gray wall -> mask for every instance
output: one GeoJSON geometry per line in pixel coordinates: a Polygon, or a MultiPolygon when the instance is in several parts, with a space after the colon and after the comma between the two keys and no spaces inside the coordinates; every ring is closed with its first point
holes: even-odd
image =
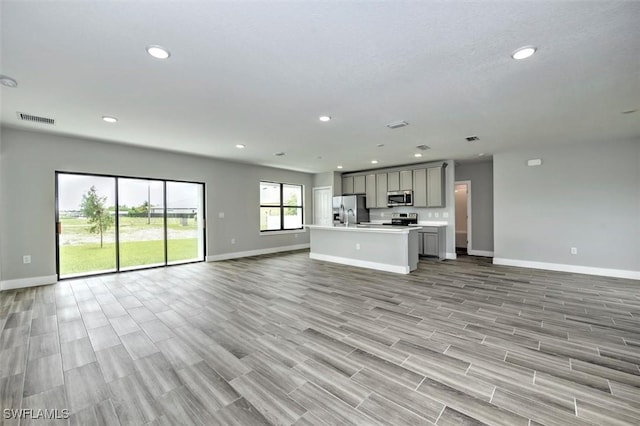
{"type": "Polygon", "coordinates": [[[476,163],[466,164],[460,164],[456,165],[455,174],[455,181],[471,180],[471,186],[472,221],[471,225],[472,231],[471,239],[472,245],[471,250],[494,251],[494,214],[493,210],[494,206],[493,181],[493,163],[489,161],[476,163]]]}
{"type": "Polygon", "coordinates": [[[593,145],[567,145],[515,151],[494,155],[494,206],[495,258],[501,258],[634,271],[640,271],[640,140],[623,142],[609,142],[593,145]],[[527,167],[527,159],[543,159],[542,167],[527,167]],[[578,255],[570,255],[570,247],[578,247],[578,255]]]}
{"type": "Polygon", "coordinates": [[[311,192],[314,175],[272,168],[254,166],[206,158],[113,144],[36,132],[31,132],[8,128],[1,128],[0,195],[2,202],[2,217],[0,221],[0,245],[3,280],[55,275],[55,201],[54,197],[55,171],[82,172],[195,181],[206,183],[207,255],[213,255],[309,243],[308,233],[285,234],[264,236],[259,234],[259,180],[265,180],[301,184],[305,185],[305,223],[312,223],[311,192]],[[22,254],[32,254],[32,264],[22,265],[22,254]],[[217,218],[220,211],[225,213],[224,219],[217,218]],[[231,238],[236,238],[236,244],[231,244],[231,238]]]}
{"type": "Polygon", "coordinates": [[[314,187],[320,187],[331,186],[333,189],[333,195],[341,195],[341,191],[342,183],[341,173],[337,172],[327,172],[323,173],[318,173],[314,175],[313,184],[314,187]]]}

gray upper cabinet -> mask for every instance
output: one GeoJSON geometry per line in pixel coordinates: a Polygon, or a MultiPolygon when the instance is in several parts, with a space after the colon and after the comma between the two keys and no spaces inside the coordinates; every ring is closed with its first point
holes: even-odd
{"type": "Polygon", "coordinates": [[[353,176],[349,176],[347,177],[343,177],[342,180],[342,194],[354,194],[354,178],[353,176]]]}
{"type": "Polygon", "coordinates": [[[358,175],[360,176],[355,176],[353,177],[354,181],[353,187],[355,195],[356,194],[365,194],[366,192],[366,187],[365,176],[363,175],[358,175]]]}
{"type": "Polygon", "coordinates": [[[390,191],[396,191],[400,190],[400,173],[398,172],[391,172],[387,173],[387,190],[390,191]]]}
{"type": "Polygon", "coordinates": [[[443,166],[427,168],[427,207],[445,207],[445,193],[444,188],[445,178],[444,174],[445,170],[443,166]]]}
{"type": "Polygon", "coordinates": [[[376,206],[379,208],[387,208],[387,194],[388,190],[387,181],[387,173],[375,174],[376,178],[376,206]]]}
{"type": "Polygon", "coordinates": [[[376,187],[377,189],[376,180],[376,174],[370,174],[366,176],[366,208],[377,208],[376,198],[376,187]]]}
{"type": "Polygon", "coordinates": [[[400,183],[400,190],[413,190],[412,173],[412,171],[408,170],[404,171],[400,171],[399,173],[400,183]]]}
{"type": "Polygon", "coordinates": [[[413,189],[414,207],[427,207],[427,169],[417,169],[413,171],[413,189]]]}

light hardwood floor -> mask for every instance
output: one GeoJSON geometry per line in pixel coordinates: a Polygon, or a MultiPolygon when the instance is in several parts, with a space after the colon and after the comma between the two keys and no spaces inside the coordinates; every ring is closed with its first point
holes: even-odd
{"type": "MultiPolygon", "coordinates": [[[[308,260],[307,251],[181,266],[66,281],[54,285],[0,293],[0,408],[67,409],[71,411],[70,424],[175,424],[298,425],[343,424],[440,425],[469,424],[535,425],[640,424],[640,281],[493,266],[489,260],[467,257],[454,261],[421,261],[417,272],[404,276],[308,260]]],[[[21,424],[47,424],[41,419],[21,424]]],[[[2,424],[19,424],[3,417],[2,424]]]]}

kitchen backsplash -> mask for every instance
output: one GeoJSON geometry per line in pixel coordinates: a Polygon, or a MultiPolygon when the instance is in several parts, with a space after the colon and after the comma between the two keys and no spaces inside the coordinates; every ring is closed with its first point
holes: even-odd
{"type": "Polygon", "coordinates": [[[453,225],[455,221],[455,215],[453,209],[447,208],[436,209],[432,208],[415,208],[407,206],[408,207],[400,207],[376,209],[369,209],[370,221],[391,221],[391,213],[418,213],[418,222],[431,221],[447,222],[451,225],[453,225]]]}

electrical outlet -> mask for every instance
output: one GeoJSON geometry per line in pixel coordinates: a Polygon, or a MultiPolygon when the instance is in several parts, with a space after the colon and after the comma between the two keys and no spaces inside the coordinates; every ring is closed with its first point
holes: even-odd
{"type": "Polygon", "coordinates": [[[235,244],[236,243],[236,239],[234,238],[231,239],[231,244],[235,244]]]}
{"type": "Polygon", "coordinates": [[[577,255],[578,251],[579,250],[575,247],[571,247],[570,251],[571,255],[577,255]]]}
{"type": "Polygon", "coordinates": [[[439,218],[439,213],[437,212],[434,213],[435,218],[439,218]]]}
{"type": "Polygon", "coordinates": [[[30,264],[31,262],[31,255],[24,255],[23,258],[23,264],[30,264]]]}
{"type": "Polygon", "coordinates": [[[221,219],[225,217],[225,216],[224,212],[219,212],[218,215],[219,218],[221,219]]]}
{"type": "Polygon", "coordinates": [[[385,216],[384,212],[381,212],[381,217],[384,217],[385,216]]]}
{"type": "Polygon", "coordinates": [[[356,250],[360,250],[361,246],[360,247],[360,243],[356,243],[356,250]]]}
{"type": "Polygon", "coordinates": [[[443,212],[443,218],[447,218],[449,217],[449,213],[447,212],[443,212]]]}

